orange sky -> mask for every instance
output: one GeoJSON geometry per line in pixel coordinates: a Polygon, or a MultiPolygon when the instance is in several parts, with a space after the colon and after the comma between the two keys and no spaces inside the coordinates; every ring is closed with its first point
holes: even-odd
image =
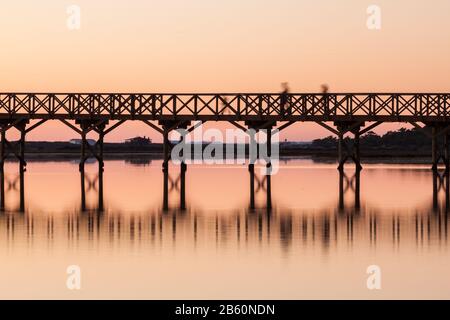
{"type": "MultiPolygon", "coordinates": [[[[331,91],[419,91],[450,92],[448,76],[450,72],[450,0],[426,0],[257,0],[173,0],[95,1],[17,0],[0,3],[0,92],[17,91],[156,92],[278,92],[282,81],[288,81],[293,92],[319,91],[322,83],[328,83],[331,91]],[[378,4],[382,11],[382,28],[377,32],[366,27],[367,7],[372,4],[378,4]],[[81,29],[73,32],[66,27],[67,7],[75,3],[81,7],[81,29]]],[[[76,136],[70,130],[57,123],[49,123],[29,135],[32,140],[64,140],[76,136]]],[[[309,140],[329,133],[315,124],[299,124],[287,130],[282,137],[294,140],[309,140]]],[[[158,135],[144,125],[129,123],[110,135],[107,140],[116,142],[135,135],[149,135],[159,141],[158,135]]],[[[394,126],[385,125],[379,128],[380,133],[394,126]]]]}

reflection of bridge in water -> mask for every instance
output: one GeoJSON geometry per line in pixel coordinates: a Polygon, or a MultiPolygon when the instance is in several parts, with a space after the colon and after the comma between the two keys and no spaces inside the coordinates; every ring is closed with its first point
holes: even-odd
{"type": "Polygon", "coordinates": [[[3,198],[10,192],[20,193],[18,209],[9,210],[0,215],[0,235],[8,237],[24,236],[31,239],[37,232],[45,233],[51,241],[56,233],[72,241],[84,239],[112,242],[119,241],[161,243],[191,240],[195,243],[205,239],[218,245],[224,245],[229,242],[244,243],[278,243],[285,248],[295,245],[318,244],[325,248],[342,243],[352,244],[361,241],[374,245],[387,242],[398,245],[402,242],[426,245],[436,241],[446,243],[448,236],[449,211],[449,174],[436,172],[433,176],[433,198],[429,206],[406,214],[399,212],[382,212],[378,209],[361,205],[360,196],[360,172],[356,170],[350,175],[340,170],[339,185],[339,195],[334,209],[310,210],[283,210],[272,206],[270,176],[254,175],[254,186],[250,189],[249,208],[225,213],[201,212],[189,208],[186,202],[184,189],[186,185],[181,183],[182,172],[175,176],[167,175],[166,188],[162,201],[162,211],[128,214],[112,211],[104,204],[103,193],[103,175],[81,173],[81,203],[80,210],[55,216],[49,215],[40,216],[26,210],[23,184],[24,180],[18,176],[7,176],[3,198]],[[171,208],[165,206],[171,192],[179,198],[179,203],[171,208]],[[255,200],[258,194],[268,202],[257,206],[255,200]],[[87,199],[96,197],[96,201],[88,203],[87,199]]]}
{"type": "Polygon", "coordinates": [[[115,213],[100,214],[93,212],[66,214],[53,216],[26,214],[1,214],[0,219],[0,238],[15,239],[22,236],[30,240],[35,238],[42,239],[42,235],[50,241],[56,238],[64,238],[70,241],[82,241],[87,239],[112,244],[123,242],[138,242],[155,244],[186,243],[203,246],[213,243],[220,246],[228,243],[249,244],[277,244],[285,248],[298,245],[319,245],[326,248],[336,245],[346,244],[350,245],[357,244],[372,246],[390,244],[398,246],[402,243],[419,245],[446,244],[448,237],[448,212],[418,212],[410,216],[399,214],[386,215],[376,211],[367,210],[364,215],[354,210],[326,210],[314,212],[284,212],[259,210],[221,214],[206,214],[189,211],[174,210],[166,213],[157,212],[144,214],[126,215],[115,213]]]}

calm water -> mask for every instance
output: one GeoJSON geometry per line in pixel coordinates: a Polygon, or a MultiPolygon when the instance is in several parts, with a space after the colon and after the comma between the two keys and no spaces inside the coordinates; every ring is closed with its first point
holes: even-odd
{"type": "Polygon", "coordinates": [[[369,164],[361,172],[360,208],[355,207],[355,192],[357,185],[350,167],[344,180],[343,196],[340,201],[338,172],[335,164],[321,164],[305,159],[282,161],[280,171],[271,180],[271,210],[267,209],[267,184],[261,176],[256,183],[255,210],[250,210],[249,172],[245,166],[189,165],[186,180],[186,210],[179,210],[180,197],[177,167],[172,167],[169,198],[170,210],[163,212],[163,178],[160,161],[133,163],[125,161],[106,161],[103,182],[103,211],[99,213],[99,187],[96,164],[87,165],[85,204],[86,210],[82,210],[80,173],[76,162],[29,162],[25,176],[24,213],[20,213],[20,184],[18,180],[16,163],[7,163],[5,213],[0,214],[0,298],[110,298],[181,299],[252,298],[256,299],[369,298],[450,298],[450,257],[446,208],[445,183],[437,185],[437,199],[433,202],[433,176],[428,166],[369,164]],[[66,288],[66,268],[70,265],[80,265],[82,273],[82,290],[72,292],[66,288]],[[372,292],[366,288],[367,267],[374,264],[380,266],[382,273],[382,290],[372,292]]]}

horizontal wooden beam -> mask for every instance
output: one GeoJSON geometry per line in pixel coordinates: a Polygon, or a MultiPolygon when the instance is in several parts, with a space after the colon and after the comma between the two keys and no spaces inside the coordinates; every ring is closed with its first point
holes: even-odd
{"type": "Polygon", "coordinates": [[[124,121],[128,120],[153,121],[193,121],[266,122],[268,126],[276,122],[296,122],[300,121],[319,122],[339,122],[343,121],[356,122],[435,122],[450,123],[450,93],[326,93],[326,100],[322,93],[288,93],[289,113],[284,112],[280,106],[282,95],[278,93],[115,93],[0,93],[0,121],[14,121],[18,119],[29,120],[59,119],[81,121],[124,121]],[[228,112],[223,112],[225,105],[228,112]]]}

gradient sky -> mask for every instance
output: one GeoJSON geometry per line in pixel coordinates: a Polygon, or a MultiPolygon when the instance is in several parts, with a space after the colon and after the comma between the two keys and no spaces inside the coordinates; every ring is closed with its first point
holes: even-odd
{"type": "MultiPolygon", "coordinates": [[[[131,92],[278,92],[282,81],[289,81],[292,92],[317,92],[322,83],[328,83],[331,92],[356,91],[450,92],[450,19],[450,0],[339,0],[113,0],[79,0],[75,1],[45,0],[16,0],[0,2],[0,91],[131,92]],[[366,28],[367,7],[372,4],[380,5],[382,12],[382,28],[378,32],[366,28]],[[74,3],[81,7],[81,30],[72,32],[66,27],[67,7],[74,3]]],[[[29,140],[63,140],[75,137],[74,133],[60,124],[48,123],[30,134],[29,140]]],[[[294,140],[309,140],[329,133],[315,124],[297,124],[286,131],[282,137],[294,140]]],[[[110,141],[119,141],[134,135],[149,135],[159,141],[158,135],[144,125],[129,123],[106,137],[110,141]]],[[[396,126],[384,125],[377,130],[382,132],[396,126]]]]}

